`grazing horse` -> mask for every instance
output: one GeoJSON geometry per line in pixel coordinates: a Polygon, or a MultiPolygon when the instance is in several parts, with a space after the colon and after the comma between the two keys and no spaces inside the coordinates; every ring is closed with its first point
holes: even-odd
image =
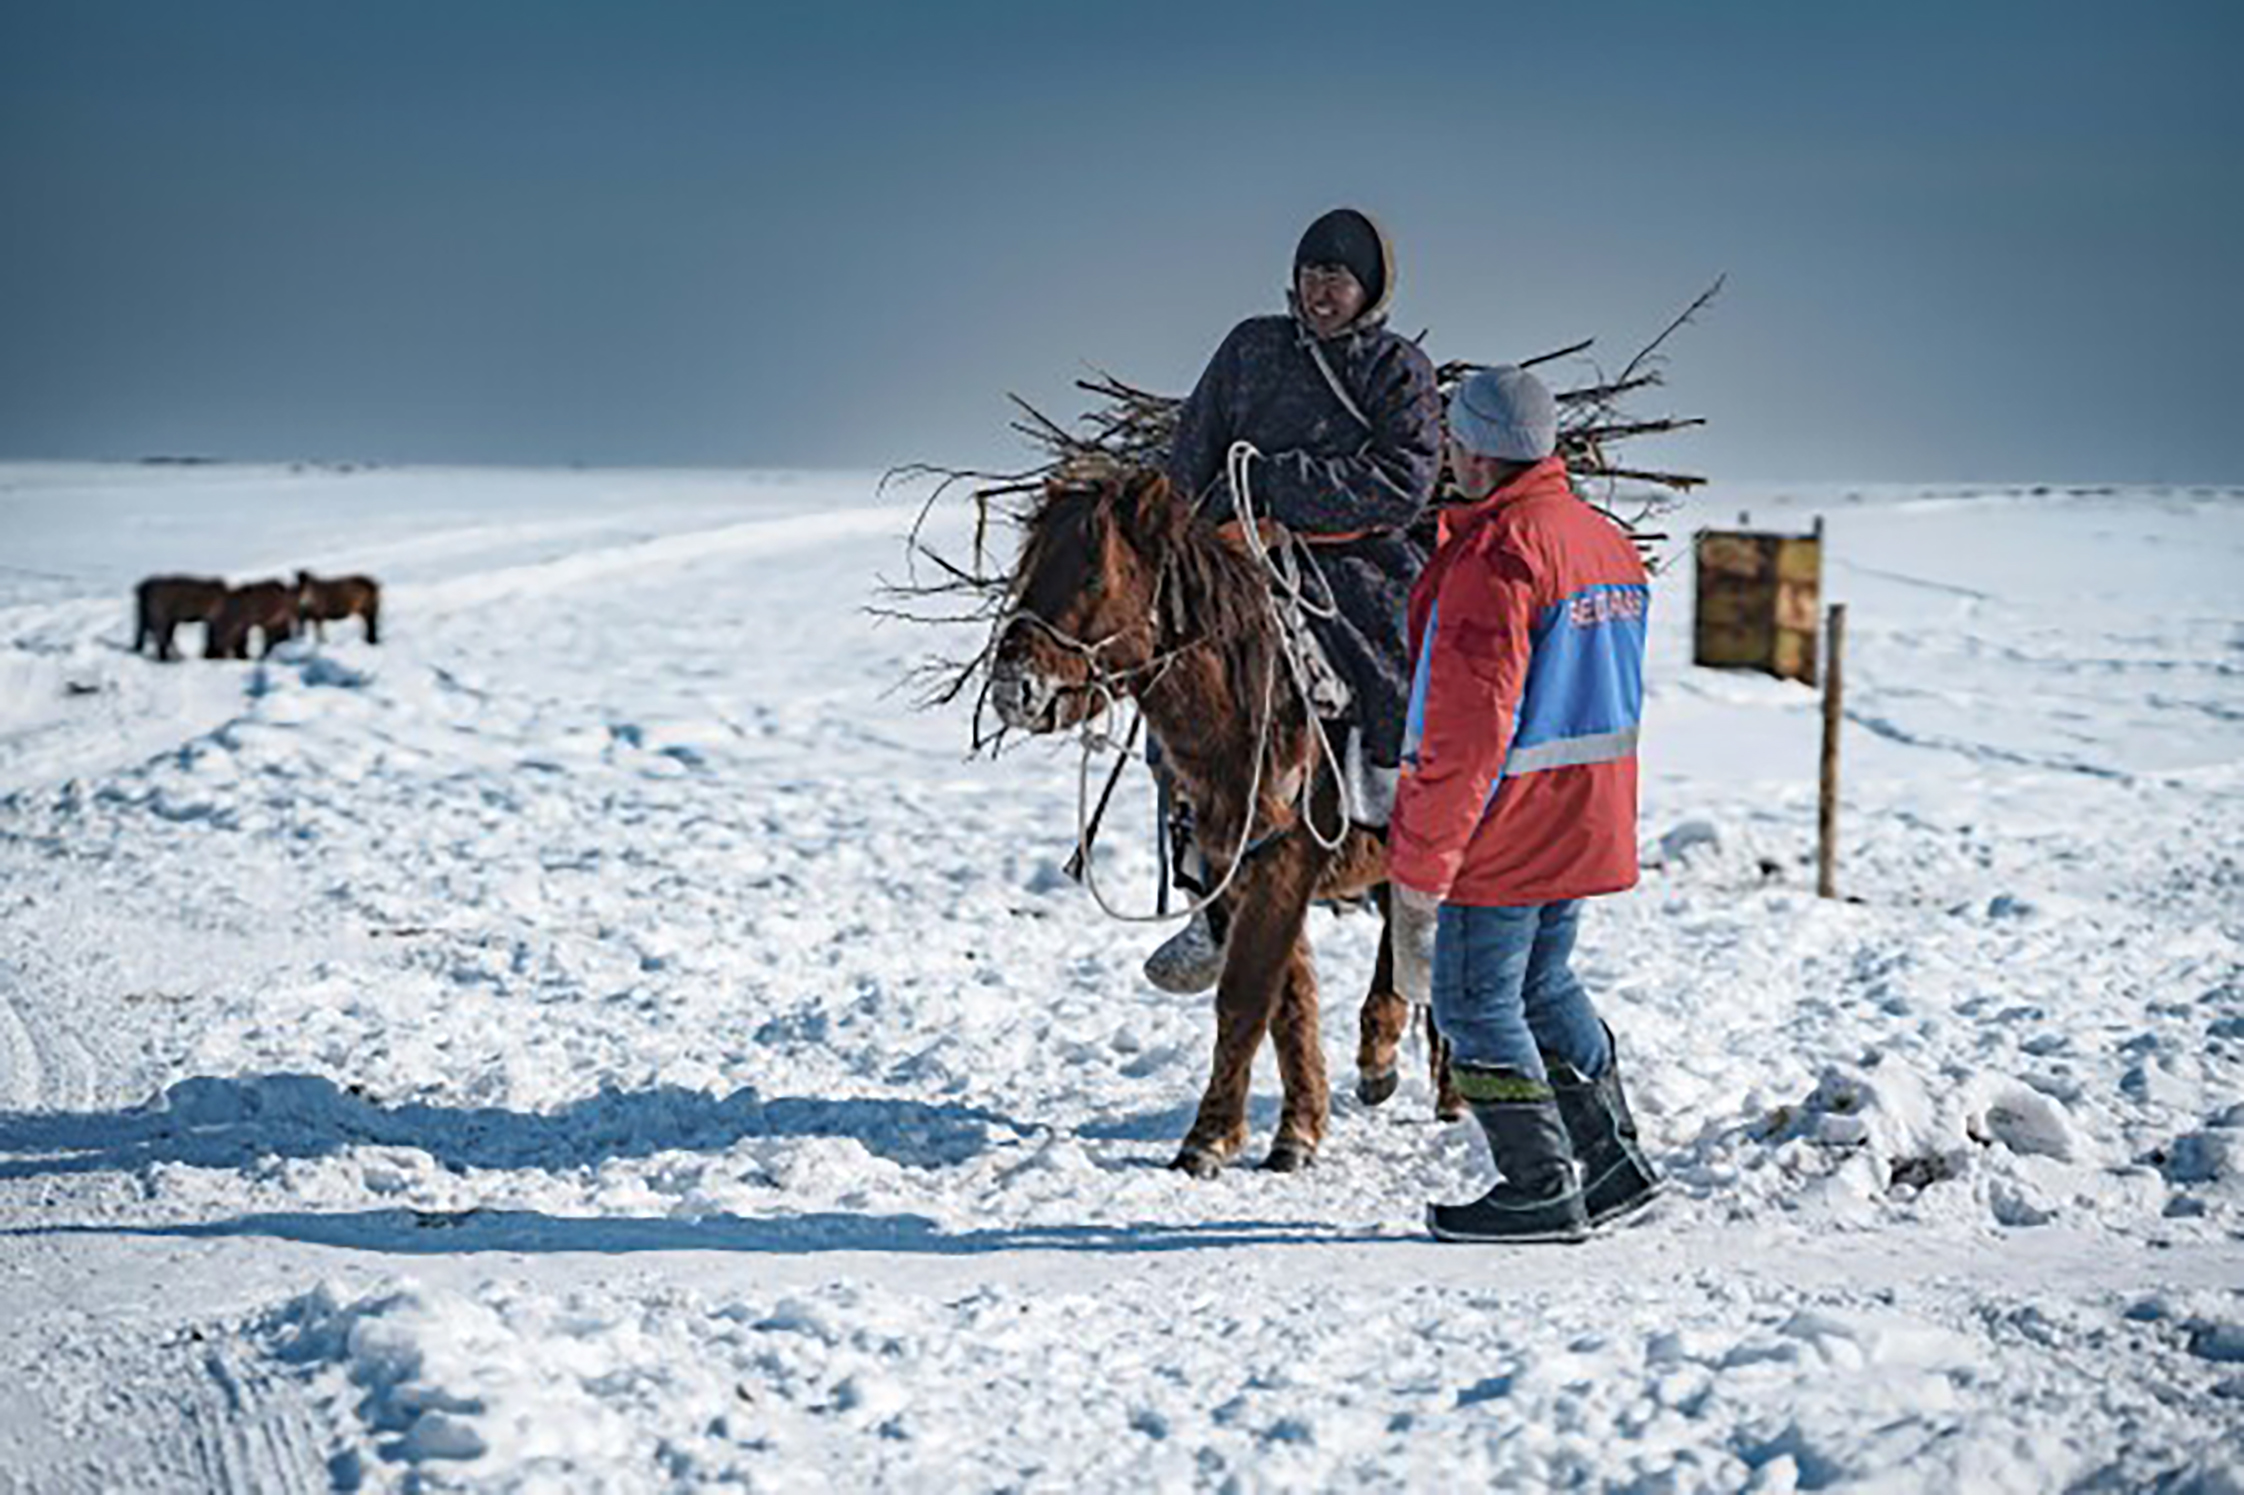
{"type": "Polygon", "coordinates": [[[173,635],[180,623],[200,623],[206,626],[206,651],[208,646],[208,629],[224,600],[228,589],[221,580],[181,575],[164,575],[145,578],[136,587],[136,628],[133,649],[138,654],[148,643],[154,643],[156,659],[167,662],[179,658],[173,635]]]}
{"type": "MultiPolygon", "coordinates": [[[[1217,1031],[1211,1077],[1173,1167],[1210,1178],[1245,1148],[1251,1064],[1266,1034],[1274,1041],[1284,1089],[1282,1116],[1264,1167],[1289,1172],[1310,1164],[1327,1131],[1329,1094],[1319,1029],[1318,988],[1304,925],[1311,901],[1373,892],[1385,918],[1385,844],[1381,833],[1345,824],[1334,767],[1292,681],[1263,568],[1151,472],[1052,480],[1030,516],[989,663],[988,698],[1001,721],[1016,729],[1045,734],[1085,723],[1124,694],[1137,701],[1194,813],[1194,834],[1226,899],[1230,930],[1216,998],[1217,1031]]],[[[1409,1006],[1393,989],[1391,931],[1383,932],[1364,1024],[1366,1069],[1358,1092],[1375,1104],[1392,1092],[1395,1051],[1409,1006]]]]}
{"type": "Polygon", "coordinates": [[[296,588],[277,580],[254,583],[228,591],[209,627],[205,658],[248,659],[251,630],[262,632],[261,658],[269,656],[278,643],[294,636],[298,621],[296,588]]]}
{"type": "Polygon", "coordinates": [[[312,623],[318,639],[324,642],[326,622],[347,620],[355,614],[362,619],[365,641],[371,645],[379,642],[380,587],[372,578],[362,575],[322,579],[300,570],[297,574],[299,616],[312,623]]]}

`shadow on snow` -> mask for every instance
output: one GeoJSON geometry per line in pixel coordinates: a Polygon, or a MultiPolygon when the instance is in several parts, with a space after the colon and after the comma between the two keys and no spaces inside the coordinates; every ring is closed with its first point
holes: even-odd
{"type": "Polygon", "coordinates": [[[694,1219],[553,1216],[534,1211],[492,1209],[440,1212],[393,1209],[343,1213],[287,1212],[164,1226],[54,1225],[0,1230],[0,1236],[104,1235],[194,1239],[265,1238],[385,1254],[422,1255],[597,1253],[704,1251],[786,1254],[842,1252],[965,1255],[1010,1251],[1137,1253],[1279,1245],[1326,1245],[1396,1238],[1280,1222],[1237,1221],[1194,1225],[1149,1224],[1020,1226],[949,1233],[925,1216],[818,1212],[759,1218],[715,1214],[694,1219]]]}
{"type": "Polygon", "coordinates": [[[847,1137],[890,1162],[919,1167],[955,1166],[1031,1130],[1002,1115],[971,1106],[878,1098],[764,1097],[748,1086],[722,1096],[668,1085],[635,1092],[604,1090],[550,1113],[528,1113],[492,1107],[381,1103],[317,1075],[276,1074],[235,1078],[198,1077],[179,1082],[145,1104],[114,1113],[0,1113],[0,1179],[142,1168],[159,1162],[234,1169],[272,1157],[315,1158],[363,1145],[419,1148],[447,1168],[566,1170],[674,1150],[720,1151],[748,1138],[847,1137]]]}

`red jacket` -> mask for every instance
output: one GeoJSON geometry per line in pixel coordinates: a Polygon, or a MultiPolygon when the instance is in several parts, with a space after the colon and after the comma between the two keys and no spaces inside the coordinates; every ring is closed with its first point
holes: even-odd
{"type": "Polygon", "coordinates": [[[1540,904],[1623,890],[1637,881],[1635,746],[1640,722],[1648,584],[1638,552],[1620,528],[1575,497],[1560,458],[1534,465],[1476,505],[1450,517],[1447,535],[1413,589],[1408,618],[1414,665],[1401,782],[1390,830],[1390,875],[1401,884],[1459,903],[1488,906],[1540,904]]]}

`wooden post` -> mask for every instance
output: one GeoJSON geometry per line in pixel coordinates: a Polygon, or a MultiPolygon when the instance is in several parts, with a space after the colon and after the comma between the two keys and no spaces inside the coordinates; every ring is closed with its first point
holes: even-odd
{"type": "Polygon", "coordinates": [[[1823,898],[1837,898],[1836,872],[1840,749],[1842,714],[1842,669],[1845,605],[1836,603],[1828,609],[1824,666],[1823,725],[1819,795],[1818,852],[1818,894],[1823,898]]]}

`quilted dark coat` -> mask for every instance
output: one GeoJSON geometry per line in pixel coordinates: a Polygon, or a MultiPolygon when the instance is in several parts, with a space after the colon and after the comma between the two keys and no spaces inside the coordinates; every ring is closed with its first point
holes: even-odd
{"type": "Polygon", "coordinates": [[[1264,456],[1250,468],[1249,485],[1256,512],[1308,537],[1345,537],[1312,548],[1340,616],[1312,624],[1333,663],[1350,685],[1369,762],[1385,768],[1399,763],[1410,684],[1405,618],[1411,585],[1426,561],[1423,551],[1405,533],[1431,500],[1440,460],[1440,409],[1432,363],[1418,347],[1371,317],[1321,344],[1329,366],[1370,426],[1350,415],[1310,353],[1311,335],[1293,315],[1248,318],[1227,335],[1183,407],[1167,468],[1172,484],[1199,497],[1203,514],[1215,523],[1234,516],[1224,465],[1233,441],[1250,441],[1264,456]]]}

